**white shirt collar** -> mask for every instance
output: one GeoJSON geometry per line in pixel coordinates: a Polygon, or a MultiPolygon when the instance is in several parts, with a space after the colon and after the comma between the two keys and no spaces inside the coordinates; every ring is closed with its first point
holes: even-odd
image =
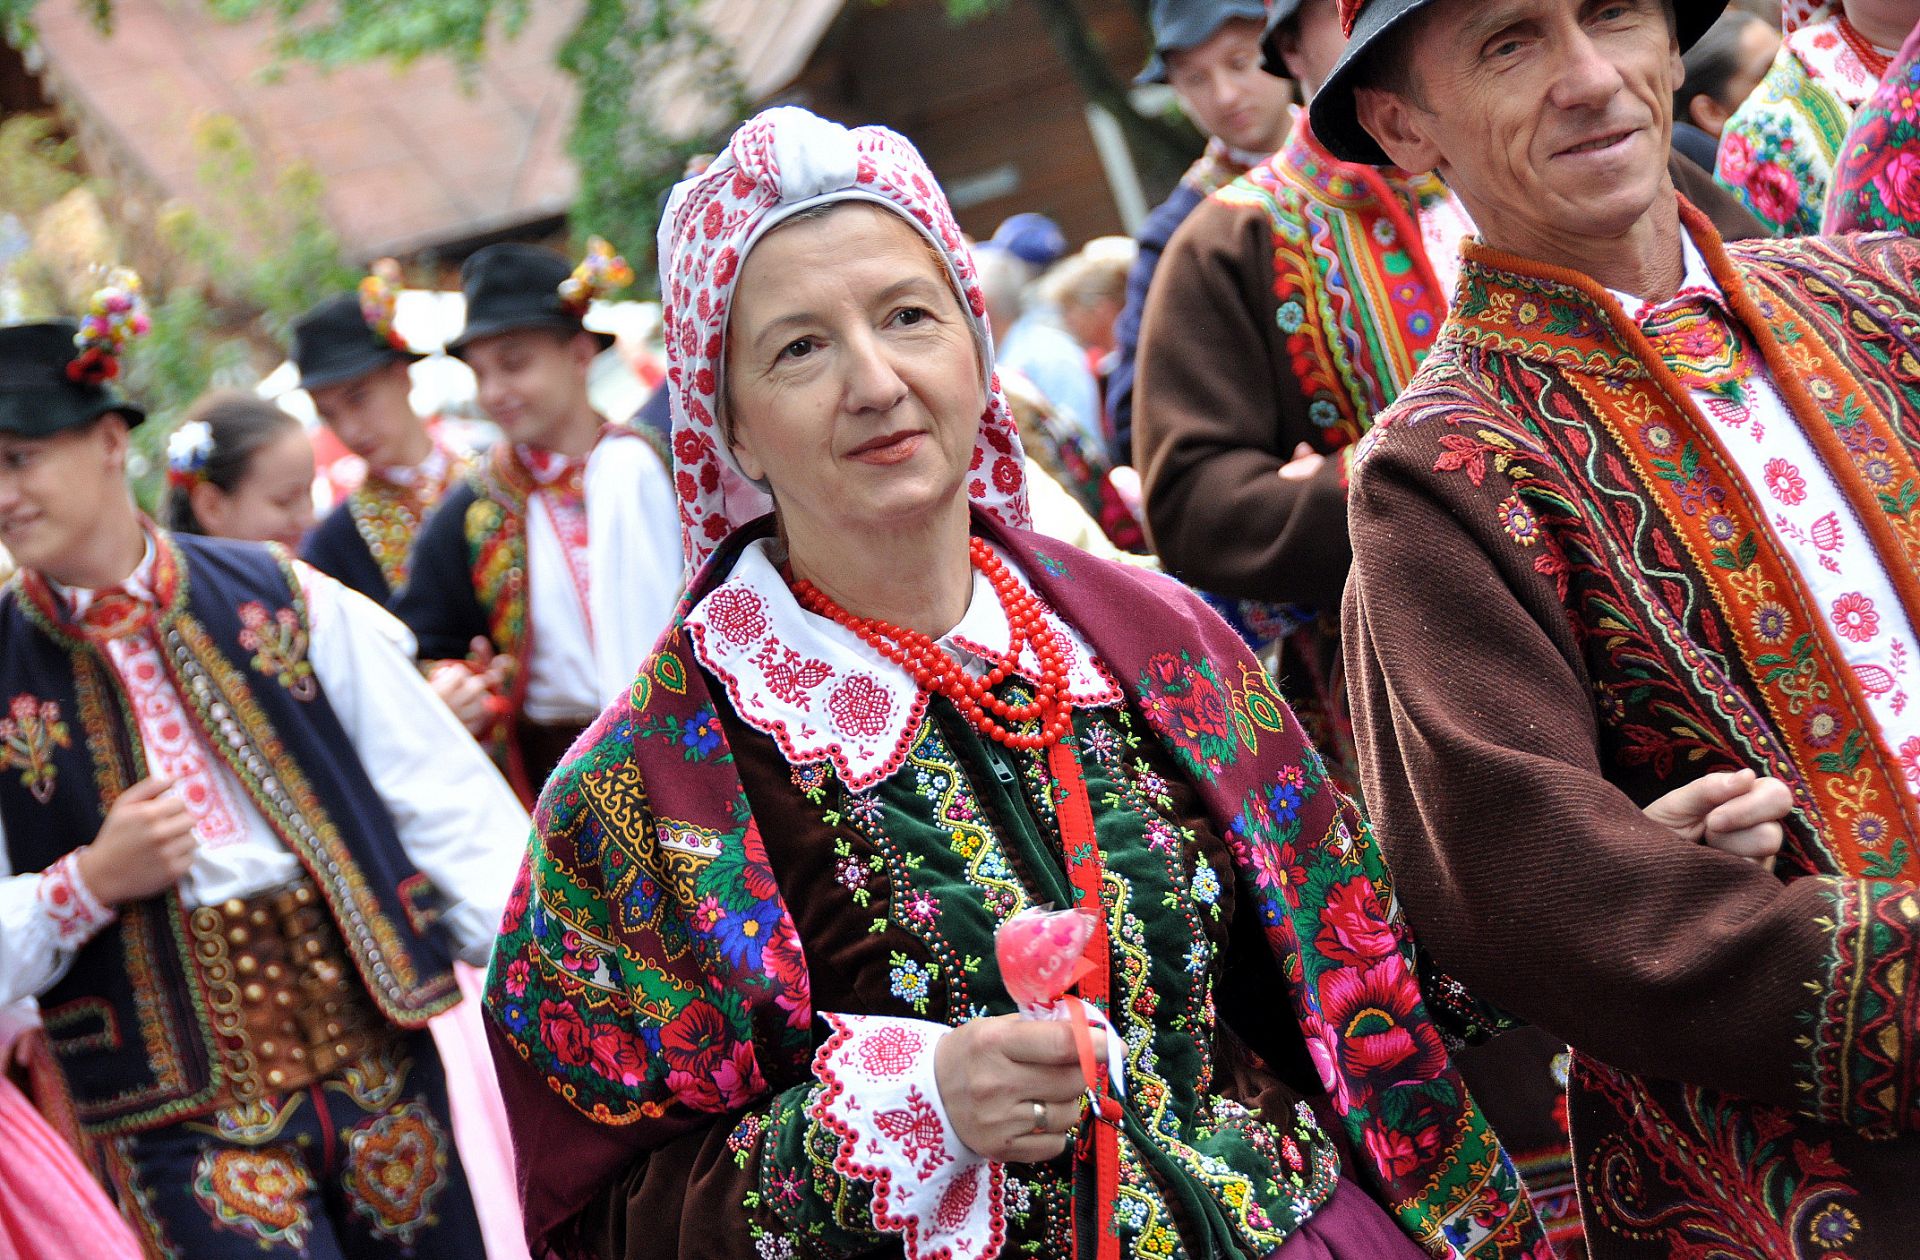
{"type": "Polygon", "coordinates": [[[62,586],[49,580],[49,585],[55,593],[65,600],[72,616],[77,620],[104,590],[120,589],[133,597],[151,601],[154,597],[152,586],[152,577],[156,559],[155,545],[151,533],[143,530],[145,549],[141,560],[127,577],[112,587],[96,589],[62,586]]]}
{"type": "Polygon", "coordinates": [[[1724,307],[1724,293],[1702,253],[1683,226],[1681,234],[1683,257],[1683,278],[1679,289],[1673,297],[1661,302],[1650,302],[1640,297],[1617,290],[1609,290],[1630,320],[1641,324],[1655,312],[1683,299],[1702,298],[1724,307]]]}

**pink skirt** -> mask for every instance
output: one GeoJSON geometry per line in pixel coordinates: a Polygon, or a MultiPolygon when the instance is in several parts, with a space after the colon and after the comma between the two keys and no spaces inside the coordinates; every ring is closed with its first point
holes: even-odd
{"type": "Polygon", "coordinates": [[[486,1247],[487,1260],[529,1260],[507,1120],[482,1023],[481,1005],[485,973],[456,961],[454,970],[464,1001],[429,1024],[446,1070],[455,1142],[466,1171],[486,1247]]]}
{"type": "Polygon", "coordinates": [[[11,1080],[0,1074],[0,1260],[141,1260],[142,1250],[129,1226],[120,1218],[108,1196],[90,1174],[72,1147],[48,1124],[30,1100],[11,1080]]]}

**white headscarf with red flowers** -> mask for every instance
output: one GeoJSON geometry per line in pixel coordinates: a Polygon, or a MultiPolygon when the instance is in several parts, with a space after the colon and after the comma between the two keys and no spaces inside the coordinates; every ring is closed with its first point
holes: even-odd
{"type": "Polygon", "coordinates": [[[970,498],[996,519],[1018,527],[1030,524],[1022,452],[1013,416],[998,386],[982,295],[969,251],[943,192],[913,144],[892,130],[871,126],[851,130],[790,105],[766,110],[736,130],[723,153],[703,173],[674,188],[658,236],[673,433],[674,468],[687,571],[690,577],[733,531],[772,510],[767,490],[745,478],[727,444],[720,420],[726,330],[735,285],[748,252],[775,226],[803,210],[838,201],[867,201],[899,214],[925,236],[946,260],[956,292],[960,293],[979,353],[988,397],[967,486],[970,498]]]}

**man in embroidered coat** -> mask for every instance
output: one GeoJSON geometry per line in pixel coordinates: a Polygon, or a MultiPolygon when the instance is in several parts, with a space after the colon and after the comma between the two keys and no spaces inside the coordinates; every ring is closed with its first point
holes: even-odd
{"type": "Polygon", "coordinates": [[[1111,460],[1115,466],[1131,464],[1134,400],[1141,322],[1152,280],[1171,235],[1204,199],[1274,152],[1286,136],[1291,114],[1291,87],[1264,72],[1261,44],[1265,24],[1290,22],[1299,0],[1278,0],[1269,13],[1260,0],[1203,0],[1199,3],[1160,0],[1151,11],[1155,50],[1135,84],[1169,83],[1187,118],[1209,138],[1205,153],[1188,169],[1167,199],[1146,217],[1137,234],[1139,250],[1128,277],[1125,304],[1115,325],[1116,361],[1107,385],[1106,409],[1112,423],[1111,460]]]}
{"type": "Polygon", "coordinates": [[[540,247],[505,243],[476,252],[461,269],[467,322],[447,348],[475,370],[480,407],[505,435],[431,516],[415,547],[408,584],[395,596],[393,610],[417,636],[424,660],[465,660],[493,689],[495,705],[470,728],[488,738],[517,792],[529,804],[561,755],[605,703],[623,692],[675,607],[680,588],[676,499],[663,451],[652,434],[610,423],[594,409],[587,389],[593,363],[613,340],[582,323],[591,296],[631,280],[623,262],[597,240],[586,262],[571,272],[563,255],[540,247]]]}
{"type": "Polygon", "coordinates": [[[1586,1237],[1593,1257],[1909,1257],[1920,1219],[1911,1188],[1920,1169],[1920,1022],[1909,994],[1920,921],[1920,736],[1913,635],[1920,611],[1919,245],[1899,236],[1725,245],[1664,172],[1677,51],[1712,23],[1721,3],[1379,0],[1347,6],[1352,46],[1312,108],[1316,135],[1345,158],[1436,166],[1482,227],[1464,262],[1457,306],[1421,373],[1379,421],[1353,465],[1346,649],[1367,799],[1414,929],[1450,992],[1535,1023],[1575,1048],[1569,1108],[1586,1237]],[[1648,828],[1635,808],[1689,775],[1750,766],[1789,785],[1796,805],[1776,874],[1648,828]]]}
{"type": "Polygon", "coordinates": [[[1801,236],[1818,232],[1834,169],[1855,112],[1873,95],[1903,39],[1920,18],[1920,0],[1830,0],[1805,17],[1796,17],[1790,5],[1787,14],[1789,28],[1771,71],[1726,125],[1719,150],[1716,177],[1779,236],[1801,236]]]}
{"type": "MultiPolygon", "coordinates": [[[[1339,656],[1338,613],[1349,564],[1346,523],[1346,458],[1377,412],[1393,400],[1424,358],[1444,318],[1468,218],[1439,179],[1340,161],[1324,150],[1303,113],[1279,153],[1203,203],[1172,240],[1149,301],[1142,346],[1135,462],[1142,474],[1151,540],[1171,571],[1203,590],[1229,599],[1289,606],[1278,676],[1318,747],[1348,784],[1355,778],[1339,656]]],[[[1267,40],[1267,67],[1299,81],[1311,98],[1345,47],[1333,0],[1309,0],[1267,40]]],[[[1759,235],[1762,229],[1692,165],[1676,160],[1674,173],[1706,201],[1729,236],[1759,235]]]]}
{"type": "Polygon", "coordinates": [[[110,334],[77,347],[71,322],[0,329],[0,539],[23,567],[0,595],[0,824],[0,1003],[34,997],[122,1210],[154,1257],[473,1257],[481,1246],[471,1198],[450,1136],[445,1077],[424,1024],[458,1000],[449,956],[484,962],[505,901],[526,823],[502,779],[414,672],[403,630],[380,608],[274,548],[166,533],[139,518],[124,479],[129,429],[142,415],[99,384],[112,361],[114,321],[141,318],[125,288],[98,304],[88,328],[110,334]]]}

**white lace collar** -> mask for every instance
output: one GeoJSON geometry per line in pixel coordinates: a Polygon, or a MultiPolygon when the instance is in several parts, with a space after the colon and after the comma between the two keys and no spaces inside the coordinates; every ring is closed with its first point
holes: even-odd
{"type": "MultiPolygon", "coordinates": [[[[735,710],[750,725],[774,738],[788,761],[796,766],[829,758],[852,790],[866,790],[891,775],[902,764],[928,700],[905,669],[889,661],[846,628],[801,609],[778,570],[773,539],[760,539],[745,549],[730,576],[696,605],[685,622],[695,656],[725,686],[735,710]]],[[[1010,643],[1010,628],[990,584],[976,571],[969,605],[960,623],[939,642],[965,666],[980,674],[1010,643]]],[[[1122,692],[1082,638],[1049,609],[1045,612],[1055,634],[1067,647],[1069,695],[1078,707],[1096,707],[1120,702],[1122,692]]],[[[1039,675],[1030,647],[1021,660],[1021,672],[1031,678],[1039,675]]],[[[1031,585],[1002,551],[1001,557],[1028,591],[1031,585]]]]}

